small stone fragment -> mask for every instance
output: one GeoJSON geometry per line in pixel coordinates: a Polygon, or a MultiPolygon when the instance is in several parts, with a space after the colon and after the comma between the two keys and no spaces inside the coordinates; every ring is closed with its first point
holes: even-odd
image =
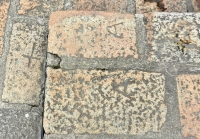
{"type": "Polygon", "coordinates": [[[2,101],[13,103],[24,103],[32,105],[39,105],[42,82],[43,70],[43,65],[45,56],[46,36],[45,37],[46,28],[43,26],[26,23],[14,23],[10,41],[10,47],[6,63],[6,75],[4,83],[4,89],[2,97],[2,101]]]}
{"type": "Polygon", "coordinates": [[[3,39],[4,37],[4,33],[7,19],[8,13],[8,9],[10,4],[10,0],[1,0],[0,3],[0,58],[1,56],[3,51],[3,47],[4,43],[3,45],[4,39],[3,39]]]}
{"type": "Polygon", "coordinates": [[[63,71],[60,69],[47,68],[46,95],[45,99],[44,122],[45,133],[50,134],[67,134],[71,133],[78,134],[82,134],[86,133],[93,134],[99,134],[103,133],[110,134],[143,134],[148,131],[157,132],[160,130],[165,121],[167,109],[164,103],[164,97],[165,87],[164,89],[165,79],[161,73],[150,73],[132,70],[126,71],[118,70],[114,71],[102,70],[73,70],[63,71]]]}
{"type": "Polygon", "coordinates": [[[50,67],[55,68],[59,68],[60,66],[61,59],[56,55],[55,54],[47,53],[47,66],[50,67]]]}
{"type": "Polygon", "coordinates": [[[198,139],[200,139],[200,97],[200,75],[181,75],[177,77],[178,98],[179,102],[180,118],[180,119],[182,127],[182,133],[184,137],[194,136],[198,139]]]}
{"type": "Polygon", "coordinates": [[[97,11],[64,11],[60,12],[56,12],[51,15],[49,26],[50,33],[49,38],[48,52],[56,54],[60,57],[63,56],[69,56],[89,58],[108,58],[125,57],[123,58],[129,57],[138,58],[137,47],[135,46],[136,42],[136,35],[135,31],[136,25],[135,18],[132,14],[127,14],[113,13],[97,11]]]}

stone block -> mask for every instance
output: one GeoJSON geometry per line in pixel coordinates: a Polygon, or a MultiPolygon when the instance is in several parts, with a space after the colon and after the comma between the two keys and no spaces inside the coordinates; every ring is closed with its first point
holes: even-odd
{"type": "Polygon", "coordinates": [[[46,30],[45,26],[37,25],[39,24],[21,23],[15,23],[13,26],[10,42],[10,48],[7,56],[6,67],[6,75],[4,83],[4,88],[2,97],[2,101],[12,103],[24,103],[32,105],[39,105],[42,84],[43,70],[43,66],[46,50],[46,30]]]}
{"type": "Polygon", "coordinates": [[[37,139],[41,138],[42,121],[41,120],[42,117],[35,113],[22,111],[17,110],[5,109],[0,109],[0,138],[3,139],[37,139]]]}
{"type": "Polygon", "coordinates": [[[0,58],[1,56],[3,51],[4,41],[4,33],[7,19],[8,13],[8,9],[10,4],[10,0],[1,0],[0,3],[0,58]]]}
{"type": "Polygon", "coordinates": [[[64,7],[64,0],[20,0],[20,6],[19,4],[18,14],[23,15],[35,16],[50,17],[48,16],[52,13],[50,12],[62,10],[64,7]]]}
{"type": "Polygon", "coordinates": [[[66,3],[67,6],[70,5],[72,6],[68,8],[71,9],[76,10],[93,11],[104,11],[115,12],[126,13],[130,13],[134,14],[135,12],[135,0],[103,0],[71,0],[66,3]]]}
{"type": "Polygon", "coordinates": [[[169,62],[190,63],[200,63],[200,40],[199,36],[200,28],[199,30],[200,22],[200,13],[155,13],[153,17],[153,22],[152,26],[153,30],[152,45],[151,50],[149,54],[149,59],[150,61],[161,62],[169,62]]]}
{"type": "Polygon", "coordinates": [[[133,70],[126,71],[120,70],[110,71],[112,70],[71,70],[63,71],[60,69],[47,68],[46,95],[45,99],[44,122],[45,134],[68,134],[72,133],[77,134],[82,134],[86,133],[91,134],[99,134],[103,133],[108,134],[132,134],[130,135],[143,134],[148,131],[159,132],[164,123],[167,109],[164,103],[165,83],[165,77],[160,73],[150,73],[133,70]]]}
{"type": "Polygon", "coordinates": [[[108,58],[125,57],[123,58],[129,57],[138,58],[137,49],[135,45],[136,41],[136,34],[135,30],[136,26],[135,17],[130,14],[124,14],[104,12],[92,11],[64,11],[60,12],[56,12],[51,15],[49,26],[50,33],[49,38],[48,52],[55,54],[61,57],[62,56],[82,57],[87,58],[108,58]]]}
{"type": "Polygon", "coordinates": [[[179,75],[177,78],[177,82],[178,96],[180,115],[180,119],[182,127],[182,132],[184,137],[194,136],[198,139],[200,139],[200,97],[200,93],[199,95],[200,89],[200,75],[191,75],[187,74],[189,75],[179,75]]]}

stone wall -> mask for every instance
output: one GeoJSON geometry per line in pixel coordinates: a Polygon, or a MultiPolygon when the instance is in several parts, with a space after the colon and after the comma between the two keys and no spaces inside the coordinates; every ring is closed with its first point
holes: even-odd
{"type": "Polygon", "coordinates": [[[196,0],[177,0],[173,1],[167,0],[47,0],[1,0],[0,5],[0,95],[0,138],[4,139],[35,139],[39,138],[52,139],[176,139],[200,139],[200,38],[200,2],[196,0]]]}

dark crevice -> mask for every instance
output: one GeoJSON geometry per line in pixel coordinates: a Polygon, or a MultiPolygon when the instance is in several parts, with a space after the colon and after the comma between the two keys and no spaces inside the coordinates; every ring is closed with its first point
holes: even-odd
{"type": "MultiPolygon", "coordinates": [[[[41,139],[44,139],[45,132],[43,124],[44,120],[43,122],[44,116],[44,105],[45,101],[46,87],[46,83],[47,75],[46,71],[47,67],[47,57],[48,53],[47,52],[47,48],[46,50],[45,60],[44,67],[44,81],[43,85],[44,85],[42,89],[43,94],[42,99],[42,110],[43,108],[42,113],[42,122],[41,135],[41,139]]],[[[47,41],[48,39],[48,33],[47,35],[47,41]]],[[[47,47],[48,45],[48,40],[47,42],[47,47]]]]}

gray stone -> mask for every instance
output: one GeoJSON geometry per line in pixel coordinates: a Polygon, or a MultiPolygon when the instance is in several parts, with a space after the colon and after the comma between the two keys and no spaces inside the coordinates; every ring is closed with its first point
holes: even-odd
{"type": "Polygon", "coordinates": [[[54,54],[48,53],[47,54],[47,66],[50,67],[55,68],[59,68],[60,66],[61,58],[54,54]]]}
{"type": "Polygon", "coordinates": [[[35,113],[22,111],[17,110],[5,109],[0,109],[0,139],[40,139],[41,135],[42,123],[41,119],[43,117],[35,113]]]}
{"type": "Polygon", "coordinates": [[[200,40],[199,35],[200,29],[199,31],[200,23],[200,13],[156,13],[154,14],[153,23],[153,35],[152,48],[149,55],[149,59],[150,61],[161,62],[171,62],[190,63],[200,63],[200,40]]]}

